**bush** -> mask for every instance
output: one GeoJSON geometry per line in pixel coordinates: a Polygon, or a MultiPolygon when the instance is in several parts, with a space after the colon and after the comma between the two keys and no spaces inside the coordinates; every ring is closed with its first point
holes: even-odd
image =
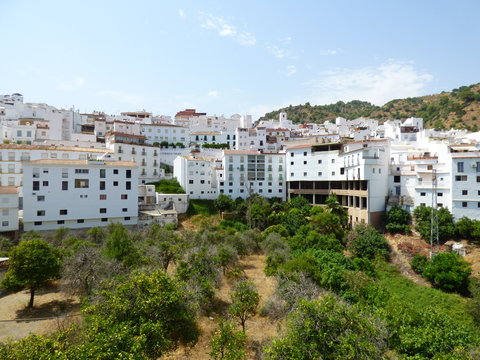
{"type": "MultiPolygon", "coordinates": [[[[431,231],[431,217],[432,207],[427,207],[422,205],[415,208],[414,212],[414,216],[416,223],[415,229],[419,232],[423,239],[428,240],[430,239],[431,231]]],[[[439,237],[440,241],[445,241],[449,239],[454,236],[455,232],[455,228],[453,220],[453,216],[447,208],[443,207],[438,210],[439,237]]]]}
{"type": "Polygon", "coordinates": [[[416,254],[411,261],[410,264],[412,268],[416,273],[421,275],[423,273],[424,269],[428,262],[428,260],[426,256],[424,255],[416,254]]]}
{"type": "Polygon", "coordinates": [[[446,253],[440,253],[434,256],[426,265],[423,270],[423,276],[434,286],[443,290],[453,292],[466,293],[468,286],[468,278],[472,271],[470,265],[459,255],[453,252],[446,253]]]}
{"type": "Polygon", "coordinates": [[[368,226],[360,225],[352,230],[349,235],[349,247],[355,257],[373,259],[377,257],[388,259],[390,249],[388,244],[383,235],[379,233],[373,228],[368,226]]]}

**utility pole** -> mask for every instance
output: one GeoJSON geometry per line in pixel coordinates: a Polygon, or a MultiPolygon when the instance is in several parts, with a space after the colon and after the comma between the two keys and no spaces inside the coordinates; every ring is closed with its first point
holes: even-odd
{"type": "Polygon", "coordinates": [[[438,220],[437,197],[437,175],[436,168],[432,167],[432,194],[431,217],[430,241],[430,258],[434,257],[436,253],[435,250],[439,251],[438,250],[439,242],[439,225],[438,220]]]}

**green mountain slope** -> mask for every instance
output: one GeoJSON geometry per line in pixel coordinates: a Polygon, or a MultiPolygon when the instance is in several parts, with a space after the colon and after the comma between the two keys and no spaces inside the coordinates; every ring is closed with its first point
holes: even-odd
{"type": "Polygon", "coordinates": [[[335,104],[313,106],[308,103],[301,105],[291,106],[267,113],[260,119],[277,118],[281,111],[287,112],[288,118],[296,123],[321,123],[327,120],[333,120],[339,116],[349,119],[364,117],[374,118],[383,121],[390,119],[405,119],[409,117],[422,117],[426,126],[440,128],[465,128],[475,131],[480,128],[480,83],[468,86],[463,86],[450,92],[443,92],[438,94],[402,99],[395,99],[382,106],[375,106],[368,102],[355,100],[345,103],[340,101],[335,104]]]}

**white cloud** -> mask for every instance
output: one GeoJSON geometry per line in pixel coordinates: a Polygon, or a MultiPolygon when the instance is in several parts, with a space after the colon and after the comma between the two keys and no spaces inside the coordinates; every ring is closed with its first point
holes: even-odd
{"type": "Polygon", "coordinates": [[[297,71],[297,69],[295,65],[288,65],[286,68],[286,75],[289,76],[294,75],[297,71]]]}
{"type": "Polygon", "coordinates": [[[275,45],[273,46],[268,46],[266,47],[269,52],[273,54],[274,57],[281,59],[289,56],[291,54],[286,50],[281,48],[275,45]]]}
{"type": "Polygon", "coordinates": [[[256,39],[254,35],[252,33],[248,32],[243,32],[238,35],[237,40],[241,45],[246,46],[252,46],[256,44],[256,39]]]}
{"type": "Polygon", "coordinates": [[[433,78],[431,74],[419,72],[414,66],[413,62],[392,59],[378,66],[372,66],[356,69],[335,69],[324,73],[318,78],[306,84],[313,89],[312,99],[315,103],[320,104],[331,103],[339,101],[362,100],[371,102],[378,105],[381,105],[393,99],[407,97],[417,96],[421,95],[426,86],[433,78]]]}
{"type": "Polygon", "coordinates": [[[81,77],[77,77],[76,81],[75,81],[78,86],[83,86],[85,84],[86,80],[85,78],[81,77]]]}
{"type": "Polygon", "coordinates": [[[200,12],[200,15],[202,19],[201,27],[206,29],[215,30],[220,36],[225,37],[231,37],[235,39],[240,45],[245,46],[254,46],[256,43],[256,39],[253,33],[245,31],[238,31],[236,26],[228,23],[224,18],[216,16],[212,14],[200,12]]]}
{"type": "Polygon", "coordinates": [[[343,49],[339,48],[335,48],[337,49],[329,49],[324,52],[325,55],[336,55],[343,52],[343,49]]]}
{"type": "Polygon", "coordinates": [[[292,41],[292,37],[290,36],[289,36],[282,38],[278,39],[278,42],[285,45],[289,45],[292,41]]]}
{"type": "Polygon", "coordinates": [[[207,96],[213,97],[217,97],[219,94],[219,92],[214,90],[209,91],[207,94],[209,95],[207,96]]]}
{"type": "Polygon", "coordinates": [[[181,18],[184,19],[185,19],[186,15],[183,9],[179,8],[181,9],[178,9],[178,13],[181,18]]]}

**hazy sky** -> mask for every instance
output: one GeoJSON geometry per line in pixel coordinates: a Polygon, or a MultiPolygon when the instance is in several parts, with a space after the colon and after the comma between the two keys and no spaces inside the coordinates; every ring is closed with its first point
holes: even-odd
{"type": "Polygon", "coordinates": [[[146,109],[156,114],[174,115],[177,111],[189,106],[210,114],[250,113],[257,116],[286,105],[304,103],[321,104],[358,99],[382,104],[394,98],[424,95],[480,82],[480,0],[457,0],[301,1],[264,1],[260,0],[224,1],[101,1],[0,0],[0,94],[23,93],[26,102],[45,102],[55,106],[68,108],[72,105],[84,112],[102,110],[108,113],[146,109]]]}

